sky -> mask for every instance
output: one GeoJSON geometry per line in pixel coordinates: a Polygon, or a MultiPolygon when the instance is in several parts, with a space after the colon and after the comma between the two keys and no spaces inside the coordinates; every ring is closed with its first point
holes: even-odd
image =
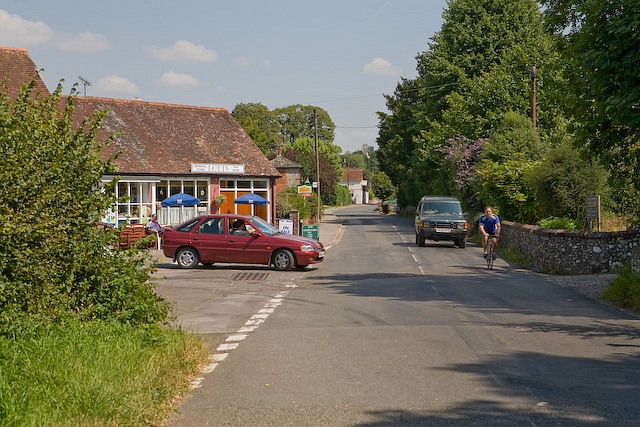
{"type": "Polygon", "coordinates": [[[440,29],[446,0],[150,0],[0,0],[0,46],[26,48],[50,91],[64,78],[63,93],[67,94],[76,82],[82,95],[95,96],[197,106],[227,108],[230,112],[238,103],[261,103],[271,110],[296,104],[312,105],[326,110],[336,126],[334,142],[345,152],[360,150],[364,144],[377,148],[378,120],[376,112],[387,112],[384,95],[391,95],[401,78],[416,78],[416,56],[428,49],[432,38],[440,29]],[[83,86],[81,78],[90,83],[83,86]]]}

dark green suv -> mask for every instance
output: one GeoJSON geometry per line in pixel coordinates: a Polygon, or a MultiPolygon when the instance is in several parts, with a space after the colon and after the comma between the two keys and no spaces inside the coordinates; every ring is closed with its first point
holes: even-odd
{"type": "Polygon", "coordinates": [[[458,199],[454,197],[444,196],[423,196],[418,204],[415,215],[415,222],[416,244],[421,247],[425,247],[425,240],[442,241],[453,241],[456,246],[463,248],[466,246],[466,236],[468,229],[468,224],[463,215],[461,205],[458,199]]]}

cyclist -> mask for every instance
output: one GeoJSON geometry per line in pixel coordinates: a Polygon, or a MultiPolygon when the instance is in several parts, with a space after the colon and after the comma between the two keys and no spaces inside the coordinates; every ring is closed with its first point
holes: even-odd
{"type": "Polygon", "coordinates": [[[488,240],[491,236],[493,243],[493,247],[491,256],[496,260],[496,256],[495,252],[497,244],[497,240],[500,235],[500,220],[497,214],[493,214],[491,206],[485,207],[484,215],[481,215],[479,219],[479,229],[483,236],[482,244],[484,255],[483,253],[484,258],[487,258],[487,246],[488,240]]]}

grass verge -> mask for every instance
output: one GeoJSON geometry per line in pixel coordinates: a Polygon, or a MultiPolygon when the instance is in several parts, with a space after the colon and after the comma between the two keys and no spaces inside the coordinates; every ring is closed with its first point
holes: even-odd
{"type": "Polygon", "coordinates": [[[198,366],[206,360],[206,350],[198,339],[181,331],[158,326],[138,327],[102,322],[83,323],[71,321],[60,324],[42,325],[12,338],[0,337],[0,426],[130,426],[157,425],[169,415],[177,398],[188,391],[190,378],[197,373],[198,366]]]}

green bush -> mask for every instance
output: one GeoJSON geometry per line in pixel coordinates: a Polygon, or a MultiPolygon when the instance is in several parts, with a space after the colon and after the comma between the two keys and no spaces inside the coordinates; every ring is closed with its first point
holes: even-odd
{"type": "Polygon", "coordinates": [[[335,190],[336,200],[335,206],[346,206],[351,205],[352,202],[350,193],[348,188],[338,185],[335,190]]]}
{"type": "Polygon", "coordinates": [[[287,218],[292,210],[299,210],[299,219],[308,219],[316,216],[317,208],[317,197],[315,192],[313,196],[305,197],[298,195],[297,188],[288,188],[278,193],[277,197],[276,214],[278,218],[287,218]]]}
{"type": "Polygon", "coordinates": [[[169,305],[156,295],[149,276],[155,265],[150,256],[135,248],[125,251],[112,250],[117,240],[117,230],[103,230],[95,226],[115,202],[114,189],[116,179],[103,184],[102,177],[117,172],[110,161],[101,161],[100,152],[112,139],[98,140],[100,123],[105,112],[98,112],[87,118],[75,117],[75,87],[68,99],[61,97],[61,84],[52,95],[34,95],[34,82],[24,86],[17,100],[9,100],[6,93],[0,93],[0,221],[0,333],[6,333],[17,324],[16,319],[33,317],[42,320],[75,317],[85,320],[98,319],[113,319],[130,324],[147,324],[165,320],[169,312],[169,305]]]}
{"type": "Polygon", "coordinates": [[[634,272],[628,265],[619,273],[617,277],[613,279],[603,293],[603,299],[612,303],[620,307],[640,311],[640,273],[634,272]]]}
{"type": "Polygon", "coordinates": [[[542,228],[549,229],[575,230],[579,228],[576,221],[569,218],[548,217],[538,222],[538,226],[542,228]]]}
{"type": "Polygon", "coordinates": [[[579,151],[566,144],[563,144],[550,150],[542,162],[538,163],[529,176],[532,185],[535,189],[538,202],[540,206],[540,217],[550,216],[576,218],[580,224],[585,223],[585,211],[584,206],[586,196],[594,194],[603,194],[605,191],[606,173],[602,167],[583,158],[579,151]]]}

